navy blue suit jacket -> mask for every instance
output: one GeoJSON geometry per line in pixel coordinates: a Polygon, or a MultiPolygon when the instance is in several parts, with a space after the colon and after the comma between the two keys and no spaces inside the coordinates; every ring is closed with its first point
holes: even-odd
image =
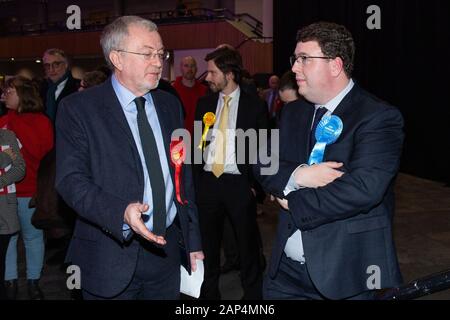
{"type": "MultiPolygon", "coordinates": [[[[121,292],[131,281],[137,262],[139,242],[133,238],[125,242],[122,231],[125,208],[132,202],[141,202],[144,190],[144,179],[143,170],[135,142],[125,116],[109,79],[104,84],[70,96],[61,101],[56,124],[56,153],[57,161],[56,188],[63,198],[78,214],[78,218],[66,260],[81,267],[81,283],[83,288],[93,294],[109,297],[121,292]]],[[[191,168],[184,164],[183,171],[183,188],[188,205],[182,206],[174,199],[177,207],[177,213],[183,241],[179,246],[185,248],[185,256],[181,258],[189,263],[189,252],[201,251],[201,245],[191,168]]],[[[171,136],[174,130],[183,127],[182,109],[178,100],[174,96],[157,89],[151,92],[160,124],[168,157],[171,136]]],[[[168,158],[172,179],[174,181],[174,170],[168,158]]]]}
{"type": "MultiPolygon", "coordinates": [[[[345,175],[322,188],[304,188],[290,193],[287,197],[290,211],[281,210],[279,220],[278,230],[268,276],[275,277],[287,239],[299,228],[302,232],[302,237],[307,267],[314,285],[326,298],[337,299],[346,298],[368,290],[367,284],[372,272],[371,266],[380,267],[381,288],[396,286],[401,280],[392,234],[392,222],[394,207],[393,184],[398,170],[404,136],[402,116],[397,109],[379,100],[356,85],[332,113],[342,119],[344,126],[343,132],[335,143],[326,147],[323,161],[334,161],[343,162],[345,175]]],[[[300,165],[308,162],[309,152],[310,130],[315,107],[303,99],[284,106],[280,127],[280,168],[277,174],[272,176],[260,176],[258,165],[255,174],[267,191],[284,199],[283,191],[293,171],[300,165]]]]}

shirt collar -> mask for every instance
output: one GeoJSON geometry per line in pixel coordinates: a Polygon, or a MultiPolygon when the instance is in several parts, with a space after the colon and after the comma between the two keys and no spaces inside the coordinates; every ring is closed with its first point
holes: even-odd
{"type": "Polygon", "coordinates": [[[315,105],[316,109],[320,107],[324,107],[332,113],[334,112],[337,107],[349,92],[350,92],[354,85],[354,83],[352,79],[351,78],[348,84],[340,93],[327,103],[324,105],[315,105]]]}
{"type": "Polygon", "coordinates": [[[63,88],[66,84],[68,80],[68,78],[67,78],[61,82],[57,85],[57,88],[63,88]]]}
{"type": "MultiPolygon", "coordinates": [[[[233,92],[228,95],[230,98],[231,96],[231,102],[232,102],[236,101],[236,97],[240,94],[240,88],[238,85],[237,87],[233,92]]],[[[226,95],[221,92],[220,91],[219,98],[222,102],[223,101],[223,97],[226,96],[226,95]]]]}
{"type": "MultiPolygon", "coordinates": [[[[123,109],[127,111],[132,111],[136,110],[134,103],[133,105],[132,103],[136,97],[133,93],[121,84],[117,79],[114,74],[113,74],[111,78],[113,88],[120,103],[123,109]]],[[[149,93],[143,96],[148,102],[149,100],[149,96],[148,98],[149,93]]]]}

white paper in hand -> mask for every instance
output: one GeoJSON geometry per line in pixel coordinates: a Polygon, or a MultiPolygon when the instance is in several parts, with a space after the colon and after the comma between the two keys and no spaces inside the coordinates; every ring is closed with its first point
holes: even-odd
{"type": "Polygon", "coordinates": [[[181,293],[191,296],[195,298],[199,298],[201,286],[204,278],[204,265],[202,260],[197,259],[196,262],[197,266],[197,270],[189,275],[186,269],[182,266],[180,266],[181,277],[180,290],[181,293]]]}

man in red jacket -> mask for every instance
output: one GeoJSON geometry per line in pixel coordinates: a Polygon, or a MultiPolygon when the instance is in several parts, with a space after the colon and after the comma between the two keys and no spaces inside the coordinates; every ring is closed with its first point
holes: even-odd
{"type": "Polygon", "coordinates": [[[193,133],[193,127],[195,111],[198,99],[206,94],[207,87],[199,82],[195,77],[197,72],[197,67],[196,60],[191,56],[183,57],[180,63],[180,69],[182,75],[177,77],[173,85],[180,97],[184,108],[185,116],[184,124],[186,129],[190,130],[191,136],[193,133]]]}

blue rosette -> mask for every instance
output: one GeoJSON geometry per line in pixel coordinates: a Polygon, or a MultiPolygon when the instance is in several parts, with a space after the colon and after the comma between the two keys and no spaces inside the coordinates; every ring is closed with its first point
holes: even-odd
{"type": "Polygon", "coordinates": [[[311,153],[309,158],[308,165],[318,164],[323,161],[324,154],[326,146],[331,144],[337,141],[342,132],[343,128],[343,122],[338,116],[334,115],[325,115],[321,120],[318,125],[315,132],[316,143],[311,153]]]}

